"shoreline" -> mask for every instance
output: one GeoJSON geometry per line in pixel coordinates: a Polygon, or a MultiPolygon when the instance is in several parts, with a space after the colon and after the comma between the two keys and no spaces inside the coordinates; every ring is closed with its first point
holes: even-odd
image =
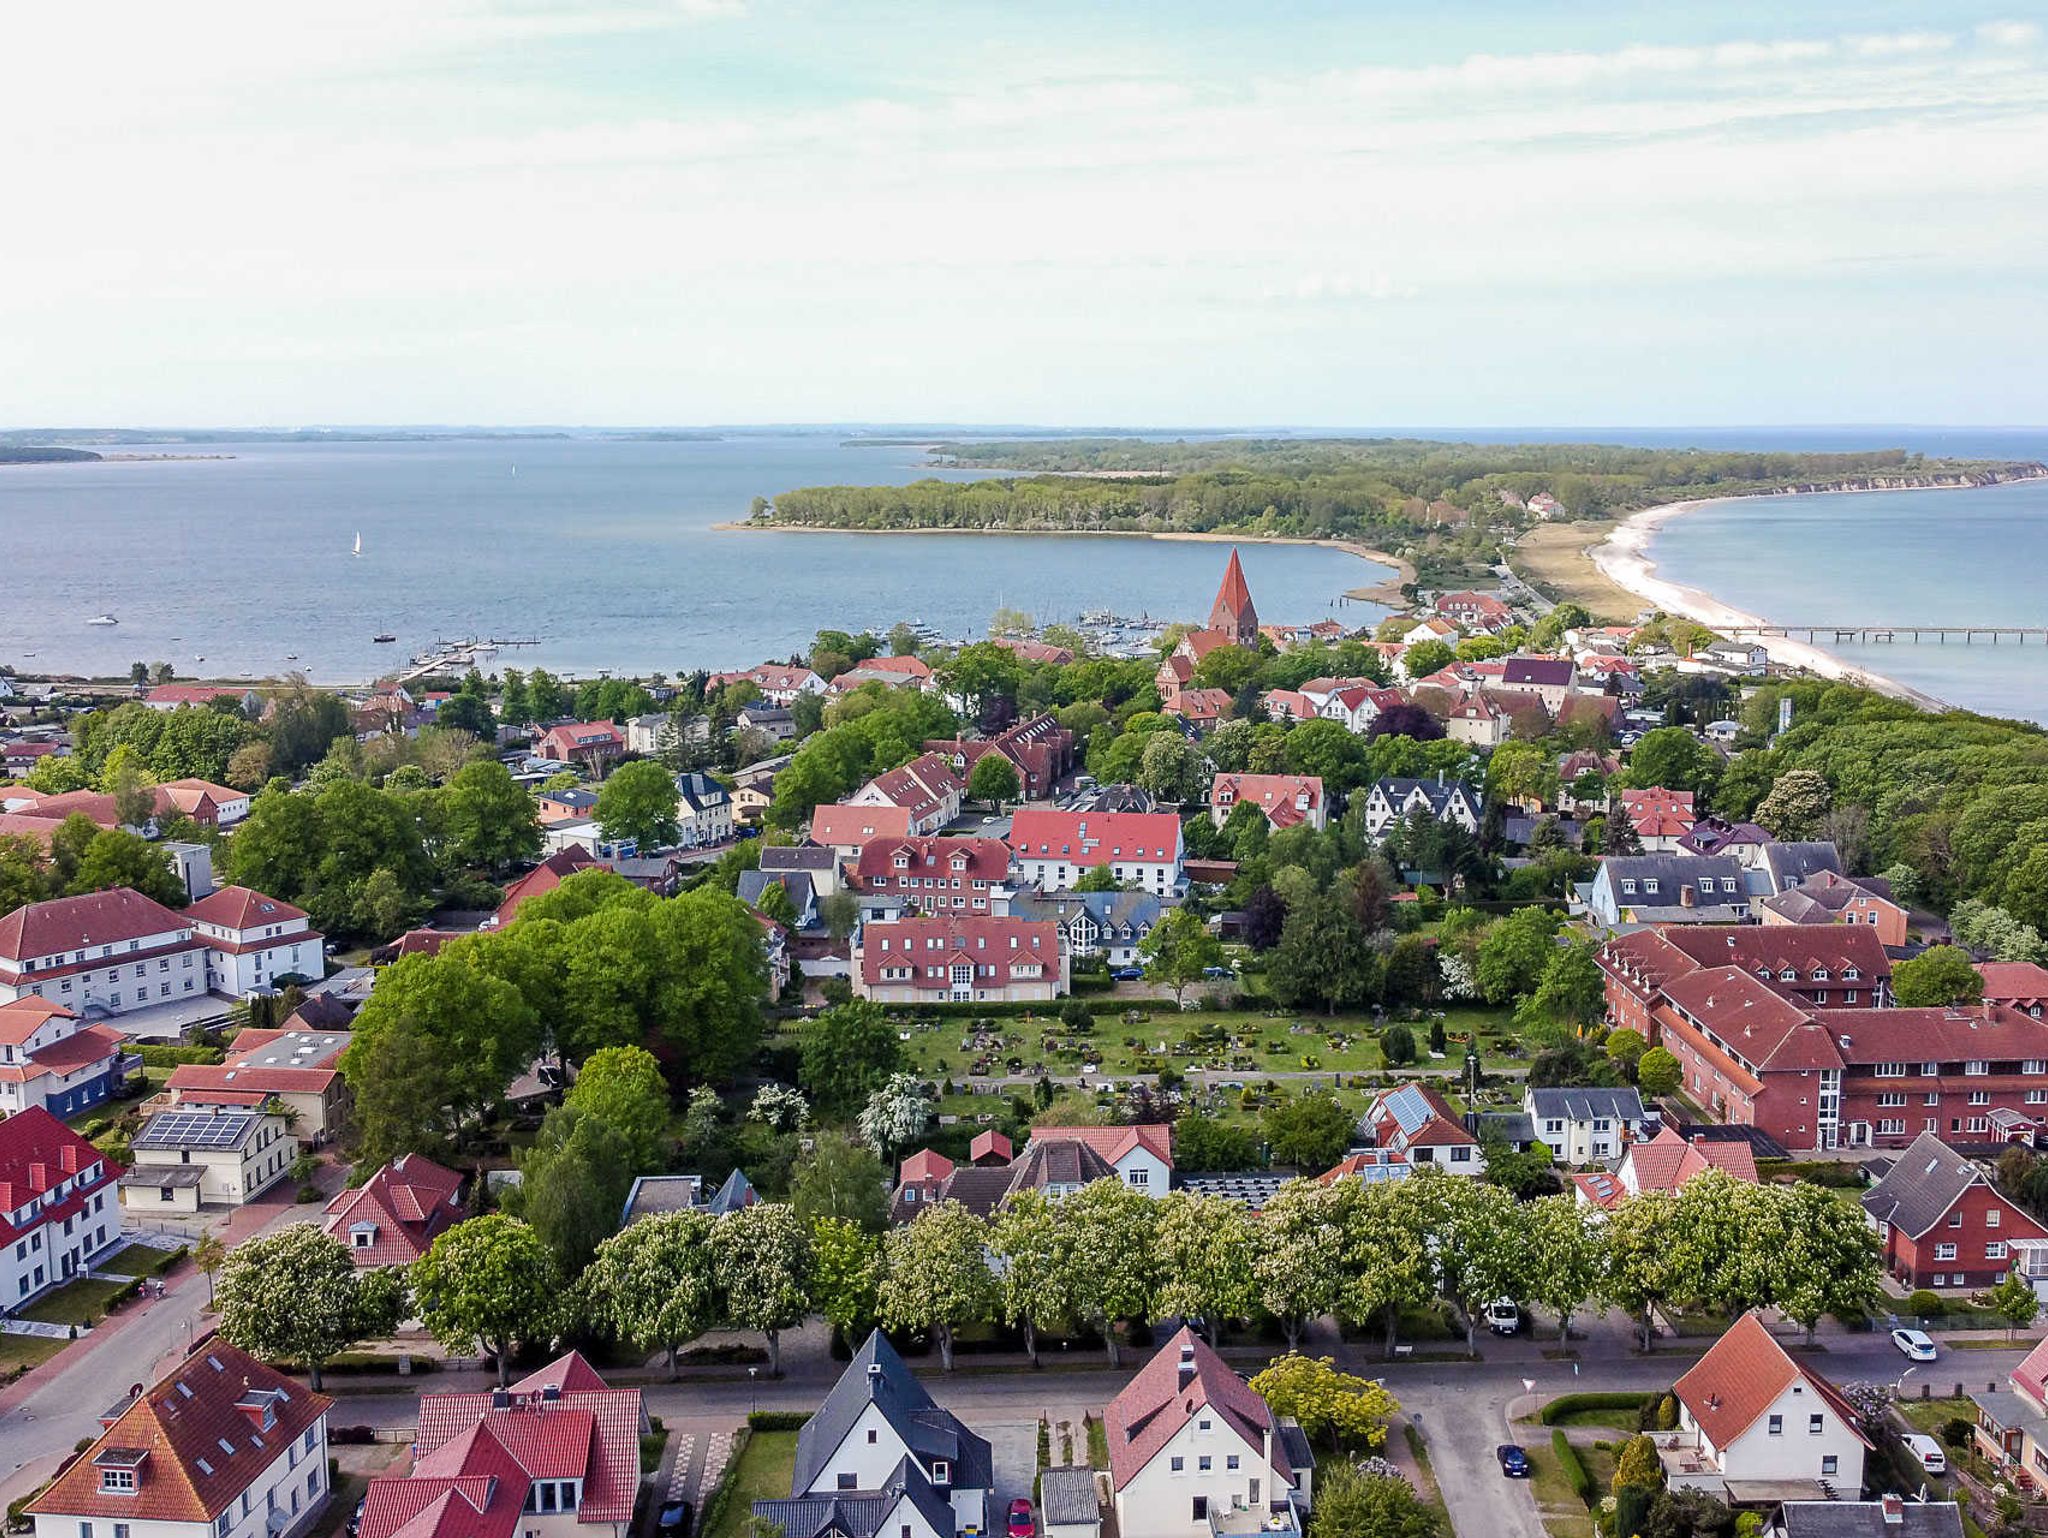
{"type": "MultiPolygon", "coordinates": [[[[1622,519],[1602,542],[1586,552],[1594,567],[1608,580],[1654,607],[1713,628],[1766,626],[1770,621],[1728,604],[1704,590],[1657,575],[1658,565],[1648,552],[1657,530],[1681,517],[1708,507],[1753,500],[1744,496],[1688,499],[1641,510],[1622,519]]],[[[1928,692],[1852,664],[1817,644],[1788,637],[1757,637],[1770,653],[1772,663],[1797,667],[1824,678],[1858,685],[1937,713],[1963,708],[1928,692]]],[[[1789,491],[1781,495],[1818,496],[1930,490],[1978,490],[1973,484],[1936,487],[1917,486],[1789,491]]]]}
{"type": "Polygon", "coordinates": [[[717,522],[709,526],[713,532],[788,533],[855,535],[915,535],[1106,538],[1237,544],[1295,545],[1339,549],[1371,563],[1395,568],[1393,576],[1380,582],[1344,590],[1341,597],[1398,610],[1406,601],[1399,591],[1402,585],[1416,580],[1416,567],[1404,558],[1346,539],[1318,539],[1302,536],[1253,535],[1219,532],[969,528],[906,528],[850,529],[819,525],[762,523],[745,520],[717,522]]]}

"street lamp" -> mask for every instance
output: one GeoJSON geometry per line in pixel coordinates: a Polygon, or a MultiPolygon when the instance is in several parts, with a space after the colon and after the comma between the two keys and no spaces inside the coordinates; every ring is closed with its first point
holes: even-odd
{"type": "Polygon", "coordinates": [[[1917,1364],[1907,1366],[1893,1385],[1894,1398],[1903,1398],[1903,1386],[1905,1381],[1917,1368],[1917,1364]]]}
{"type": "Polygon", "coordinates": [[[758,1367],[750,1366],[748,1370],[750,1383],[750,1416],[758,1410],[757,1393],[758,1367]]]}

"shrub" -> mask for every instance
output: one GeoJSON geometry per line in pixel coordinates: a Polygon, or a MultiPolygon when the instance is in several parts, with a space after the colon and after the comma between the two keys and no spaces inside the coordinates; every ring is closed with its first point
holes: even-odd
{"type": "Polygon", "coordinates": [[[801,1429],[810,1417],[809,1412],[801,1411],[764,1411],[756,1410],[749,1413],[747,1423],[750,1428],[760,1431],[785,1431],[801,1429]]]}
{"type": "Polygon", "coordinates": [[[1666,1431],[1676,1429],[1679,1419],[1679,1406],[1674,1393],[1666,1393],[1658,1402],[1656,1414],[1656,1429],[1666,1431]]]}
{"type": "Polygon", "coordinates": [[[1390,1068],[1414,1063],[1418,1054],[1413,1033],[1408,1027],[1397,1023],[1387,1027],[1380,1039],[1384,1061],[1390,1068]]]}
{"type": "Polygon", "coordinates": [[[1564,1474],[1576,1495],[1590,1507],[1597,1498],[1596,1486],[1576,1449],[1572,1446],[1563,1430],[1553,1430],[1552,1441],[1553,1451],[1564,1474]]]}
{"type": "Polygon", "coordinates": [[[1961,1449],[1969,1447],[1973,1441],[1975,1425],[1971,1420],[1961,1417],[1953,1417],[1946,1421],[1942,1428],[1942,1440],[1951,1447],[1961,1449]]]}
{"type": "Polygon", "coordinates": [[[1612,1409],[1640,1410],[1647,1405],[1654,1406],[1655,1395],[1634,1391],[1591,1391],[1564,1394],[1546,1404],[1539,1413],[1539,1423],[1555,1426],[1563,1419],[1578,1411],[1612,1409]]]}
{"type": "Polygon", "coordinates": [[[1913,1292],[1907,1300],[1907,1311],[1912,1314],[1924,1317],[1941,1316],[1945,1311],[1945,1301],[1935,1292],[1924,1288],[1913,1292]]]}
{"type": "Polygon", "coordinates": [[[1094,1025],[1093,1010],[1085,1000],[1070,997],[1060,1008],[1059,1017],[1062,1024],[1070,1031],[1080,1034],[1092,1032],[1094,1025]]]}

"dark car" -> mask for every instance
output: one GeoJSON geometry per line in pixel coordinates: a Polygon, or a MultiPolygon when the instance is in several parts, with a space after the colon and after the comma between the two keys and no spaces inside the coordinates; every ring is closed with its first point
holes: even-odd
{"type": "Polygon", "coordinates": [[[1143,968],[1127,967],[1115,970],[1111,974],[1114,981],[1142,981],[1144,977],[1143,968]]]}
{"type": "Polygon", "coordinates": [[[657,1520],[657,1532],[664,1538],[687,1538],[692,1526],[692,1506],[688,1500],[674,1500],[663,1504],[657,1520]]]}
{"type": "Polygon", "coordinates": [[[1510,1478],[1529,1478],[1531,1473],[1529,1461],[1525,1452],[1519,1445],[1506,1444],[1497,1447],[1496,1453],[1503,1474],[1510,1478]]]}
{"type": "Polygon", "coordinates": [[[1233,975],[1231,968],[1224,966],[1206,966],[1203,973],[1204,977],[1214,979],[1227,978],[1233,975]]]}
{"type": "Polygon", "coordinates": [[[1034,1538],[1036,1530],[1032,1504],[1029,1498],[1017,1497],[1010,1504],[1007,1517],[1007,1538],[1034,1538]]]}

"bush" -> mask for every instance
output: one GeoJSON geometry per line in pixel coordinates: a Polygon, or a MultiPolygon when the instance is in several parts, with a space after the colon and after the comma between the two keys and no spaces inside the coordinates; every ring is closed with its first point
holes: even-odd
{"type": "Polygon", "coordinates": [[[225,1061],[225,1053],[219,1048],[201,1045],[173,1045],[140,1043],[131,1048],[147,1067],[169,1068],[187,1064],[219,1065],[225,1061]]]}
{"type": "Polygon", "coordinates": [[[1382,1055],[1387,1066],[1396,1067],[1414,1063],[1418,1054],[1413,1032],[1405,1025],[1395,1024],[1387,1027],[1381,1038],[1382,1055]]]}
{"type": "Polygon", "coordinates": [[[1941,1434],[1942,1440],[1951,1447],[1961,1449],[1969,1447],[1973,1443],[1975,1422],[1963,1417],[1953,1417],[1944,1423],[1941,1434]]]}
{"type": "Polygon", "coordinates": [[[1907,1300],[1907,1311],[1912,1314],[1924,1317],[1935,1317],[1945,1313],[1946,1305],[1941,1296],[1931,1290],[1921,1289],[1913,1292],[1907,1300]]]}
{"type": "Polygon", "coordinates": [[[1646,1405],[1654,1409],[1657,1394],[1632,1391],[1591,1391],[1561,1395],[1544,1406],[1538,1417],[1540,1424],[1555,1426],[1562,1419],[1577,1411],[1611,1409],[1642,1410],[1646,1405]]]}
{"type": "Polygon", "coordinates": [[[1552,1448],[1559,1464],[1574,1493],[1590,1508],[1597,1498],[1597,1488],[1581,1457],[1569,1441],[1564,1431],[1560,1429],[1552,1433],[1552,1448]]]}
{"type": "Polygon", "coordinates": [[[760,1431],[785,1431],[801,1429],[811,1417],[808,1411],[766,1411],[754,1410],[746,1417],[749,1428],[760,1431]]]}
{"type": "Polygon", "coordinates": [[[1092,1032],[1094,1025],[1093,1010],[1086,1001],[1076,998],[1070,998],[1060,1008],[1059,1015],[1060,1023],[1070,1031],[1080,1034],[1092,1032]]]}
{"type": "Polygon", "coordinates": [[[753,1432],[751,1427],[742,1427],[733,1437],[724,1472],[717,1485],[706,1495],[696,1516],[696,1530],[700,1533],[710,1533],[718,1530],[725,1510],[730,1502],[735,1482],[735,1474],[753,1432]]]}
{"type": "Polygon", "coordinates": [[[1664,1431],[1676,1429],[1679,1421],[1679,1406],[1674,1393],[1666,1393],[1658,1402],[1655,1421],[1656,1429],[1664,1431]]]}

